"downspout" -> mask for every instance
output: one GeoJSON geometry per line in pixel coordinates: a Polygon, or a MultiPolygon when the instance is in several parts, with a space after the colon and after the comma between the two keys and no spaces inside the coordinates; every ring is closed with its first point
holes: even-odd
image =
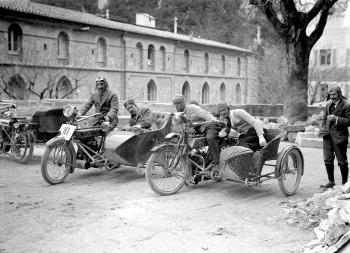
{"type": "Polygon", "coordinates": [[[121,35],[121,40],[123,53],[123,60],[121,68],[121,98],[122,100],[126,100],[126,95],[127,88],[126,79],[127,79],[126,75],[127,57],[126,43],[125,39],[126,31],[123,31],[121,35]]]}

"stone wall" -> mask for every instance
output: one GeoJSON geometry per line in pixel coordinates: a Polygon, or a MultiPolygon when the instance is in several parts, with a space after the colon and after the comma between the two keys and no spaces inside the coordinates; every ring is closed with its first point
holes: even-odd
{"type": "MultiPolygon", "coordinates": [[[[15,103],[17,106],[17,115],[30,116],[36,111],[45,110],[52,108],[63,107],[66,105],[71,104],[77,106],[78,108],[82,106],[86,101],[85,99],[46,99],[38,101],[34,100],[30,100],[14,101],[8,100],[5,102],[15,103]]],[[[244,109],[254,116],[276,118],[281,116],[283,112],[284,105],[280,104],[274,105],[258,104],[254,104],[248,105],[245,104],[241,105],[230,105],[231,109],[235,109],[240,108],[244,109]]],[[[175,110],[172,103],[155,103],[142,101],[138,101],[137,104],[141,106],[146,104],[153,111],[158,111],[175,112],[175,110]]],[[[119,108],[119,115],[128,115],[128,113],[125,109],[123,105],[124,101],[120,99],[119,108]]],[[[208,110],[213,113],[217,112],[216,111],[216,104],[209,105],[202,105],[204,109],[208,110]]],[[[91,113],[93,110],[90,110],[91,113]]]]}

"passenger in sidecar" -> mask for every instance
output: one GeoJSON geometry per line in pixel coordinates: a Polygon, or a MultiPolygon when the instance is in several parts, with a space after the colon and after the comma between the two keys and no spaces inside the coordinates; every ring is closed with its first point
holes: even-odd
{"type": "Polygon", "coordinates": [[[150,154],[150,150],[159,142],[169,133],[171,129],[172,117],[173,113],[163,112],[159,112],[155,111],[150,113],[150,115],[157,124],[157,127],[153,130],[142,132],[125,131],[124,129],[116,129],[112,131],[106,136],[105,143],[105,149],[104,154],[110,161],[117,162],[123,165],[133,166],[137,166],[138,168],[137,172],[141,173],[142,171],[138,169],[143,166],[149,158],[150,154]]]}
{"type": "Polygon", "coordinates": [[[149,108],[144,106],[142,107],[138,107],[133,99],[128,99],[124,104],[124,106],[129,113],[130,113],[131,117],[129,121],[129,125],[124,127],[123,129],[127,131],[131,131],[140,132],[157,130],[158,128],[157,122],[155,118],[153,116],[150,109],[149,108]]]}

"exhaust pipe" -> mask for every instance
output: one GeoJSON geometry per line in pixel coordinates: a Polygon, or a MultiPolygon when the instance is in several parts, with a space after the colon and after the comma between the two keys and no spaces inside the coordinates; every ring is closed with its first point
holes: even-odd
{"type": "Polygon", "coordinates": [[[90,164],[91,163],[84,160],[77,159],[76,162],[76,167],[82,169],[87,169],[91,167],[90,164]]]}

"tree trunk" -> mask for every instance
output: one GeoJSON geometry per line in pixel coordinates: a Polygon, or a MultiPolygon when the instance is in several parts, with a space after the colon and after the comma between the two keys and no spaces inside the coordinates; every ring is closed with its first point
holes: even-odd
{"type": "Polygon", "coordinates": [[[287,50],[286,54],[287,58],[287,72],[288,77],[287,82],[288,87],[286,95],[286,115],[288,119],[291,123],[298,121],[306,121],[308,117],[308,96],[307,98],[308,90],[308,70],[310,50],[306,45],[307,44],[300,41],[297,41],[287,45],[287,50]]]}

